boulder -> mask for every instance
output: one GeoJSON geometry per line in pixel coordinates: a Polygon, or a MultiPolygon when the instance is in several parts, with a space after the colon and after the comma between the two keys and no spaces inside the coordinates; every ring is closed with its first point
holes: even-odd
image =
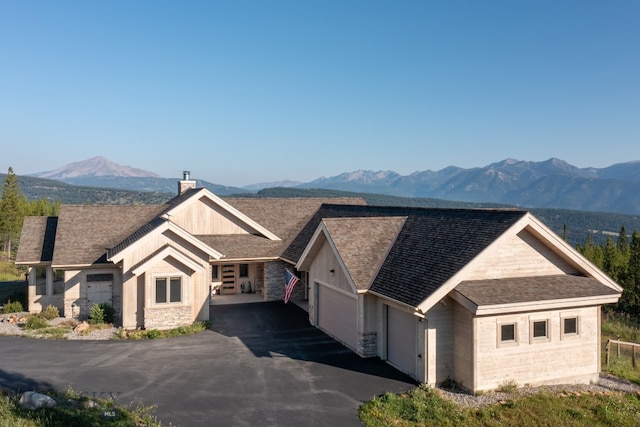
{"type": "Polygon", "coordinates": [[[81,333],[87,331],[89,328],[89,324],[85,321],[83,321],[83,322],[77,325],[74,329],[75,332],[81,333]]]}
{"type": "Polygon", "coordinates": [[[21,407],[29,409],[34,410],[41,408],[52,408],[56,406],[57,402],[49,396],[39,393],[33,391],[29,391],[22,394],[20,398],[19,403],[21,407]]]}

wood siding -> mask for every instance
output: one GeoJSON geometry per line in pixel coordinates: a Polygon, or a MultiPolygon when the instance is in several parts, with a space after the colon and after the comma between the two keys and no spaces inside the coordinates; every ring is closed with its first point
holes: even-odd
{"type": "Polygon", "coordinates": [[[427,316],[426,347],[424,351],[427,356],[426,365],[426,380],[430,384],[436,384],[445,380],[449,377],[453,377],[454,346],[453,300],[447,297],[427,312],[427,316]]]}
{"type": "Polygon", "coordinates": [[[506,243],[496,250],[490,260],[479,266],[464,279],[473,280],[520,277],[539,275],[576,274],[577,270],[533,236],[530,232],[523,230],[506,243]]]}
{"type": "Polygon", "coordinates": [[[468,390],[474,390],[474,329],[474,321],[472,313],[456,302],[453,302],[453,307],[454,323],[453,327],[454,345],[454,370],[451,378],[457,382],[462,387],[468,390]]]}
{"type": "Polygon", "coordinates": [[[334,254],[330,245],[326,241],[320,249],[314,259],[309,272],[311,281],[320,281],[325,283],[329,283],[334,287],[352,293],[353,289],[350,284],[348,279],[341,268],[339,263],[334,254]],[[332,269],[334,273],[330,273],[332,269]]]}
{"type": "MultiPolygon", "coordinates": [[[[519,386],[571,382],[587,383],[591,380],[597,380],[600,368],[598,362],[598,339],[599,335],[598,306],[585,308],[516,314],[507,316],[489,316],[476,318],[477,334],[475,353],[477,358],[476,371],[476,391],[494,389],[509,381],[515,381],[519,386]],[[513,345],[499,346],[498,326],[502,323],[516,322],[517,328],[517,342],[513,345]],[[533,341],[531,335],[531,321],[548,319],[549,340],[533,341]],[[561,318],[577,316],[579,320],[579,336],[561,336],[561,318]]],[[[467,373],[462,372],[464,378],[467,373]]]]}
{"type": "Polygon", "coordinates": [[[188,204],[175,215],[177,216],[171,217],[171,221],[183,228],[193,235],[220,234],[247,234],[255,231],[208,199],[204,197],[197,202],[188,204]]]}

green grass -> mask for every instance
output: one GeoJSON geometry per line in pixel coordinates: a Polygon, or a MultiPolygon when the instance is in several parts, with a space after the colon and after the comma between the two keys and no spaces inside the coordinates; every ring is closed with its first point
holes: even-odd
{"type": "Polygon", "coordinates": [[[543,393],[511,399],[502,403],[487,406],[480,408],[464,408],[439,396],[435,390],[427,387],[418,387],[406,393],[398,395],[389,393],[365,403],[360,407],[359,415],[364,424],[371,427],[396,426],[497,426],[542,426],[614,426],[618,427],[637,426],[640,418],[640,396],[633,394],[613,394],[609,395],[597,394],[565,394],[563,398],[551,393],[543,393]]]}
{"type": "Polygon", "coordinates": [[[636,358],[637,362],[635,368],[632,364],[632,355],[630,347],[621,345],[620,358],[617,357],[617,349],[615,344],[611,346],[609,366],[606,366],[606,344],[608,339],[630,342],[640,343],[640,324],[630,316],[618,313],[604,313],[602,317],[602,334],[601,338],[602,344],[602,370],[627,379],[637,384],[640,384],[640,349],[636,349],[636,358]]]}
{"type": "Polygon", "coordinates": [[[71,390],[60,393],[45,393],[57,401],[57,406],[53,408],[42,408],[34,411],[20,407],[19,402],[20,394],[0,391],[0,427],[27,427],[82,426],[94,426],[99,427],[104,426],[115,427],[148,426],[161,427],[162,423],[153,415],[153,407],[134,406],[120,406],[110,399],[100,399],[94,400],[71,390]],[[115,412],[115,418],[105,416],[105,411],[115,412]]]}

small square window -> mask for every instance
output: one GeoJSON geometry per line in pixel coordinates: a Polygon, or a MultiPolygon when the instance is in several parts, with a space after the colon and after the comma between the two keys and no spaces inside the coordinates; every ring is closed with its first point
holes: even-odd
{"type": "Polygon", "coordinates": [[[498,336],[497,345],[499,347],[504,347],[517,345],[518,341],[517,323],[513,322],[514,323],[501,323],[497,325],[497,332],[498,336]]]}
{"type": "Polygon", "coordinates": [[[515,341],[515,324],[505,324],[500,326],[501,337],[500,338],[501,342],[511,342],[515,341]]]}
{"type": "Polygon", "coordinates": [[[549,341],[549,323],[548,318],[544,320],[535,320],[531,321],[531,341],[549,341]]]}

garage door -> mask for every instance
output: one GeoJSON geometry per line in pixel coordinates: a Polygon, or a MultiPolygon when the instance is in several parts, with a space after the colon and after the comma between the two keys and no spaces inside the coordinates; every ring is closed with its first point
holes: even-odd
{"type": "Polygon", "coordinates": [[[416,374],[416,361],[417,355],[416,351],[417,329],[417,321],[416,317],[409,313],[405,312],[387,305],[387,358],[388,362],[400,370],[414,377],[416,374]]]}
{"type": "Polygon", "coordinates": [[[327,286],[322,285],[318,285],[318,299],[315,304],[318,308],[318,326],[325,332],[353,349],[357,349],[357,299],[346,294],[337,291],[327,286]]]}

